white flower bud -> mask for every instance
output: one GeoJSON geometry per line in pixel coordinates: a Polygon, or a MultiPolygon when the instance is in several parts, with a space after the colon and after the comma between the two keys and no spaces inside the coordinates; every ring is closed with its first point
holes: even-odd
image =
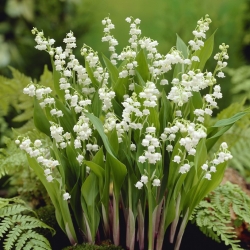
{"type": "Polygon", "coordinates": [[[160,180],[158,179],[154,179],[152,185],[155,186],[160,186],[160,180]]]}
{"type": "Polygon", "coordinates": [[[63,194],[63,199],[66,200],[70,199],[71,197],[71,195],[70,194],[66,192],[66,193],[63,194]]]}
{"type": "Polygon", "coordinates": [[[146,175],[142,175],[141,180],[142,183],[146,184],[148,181],[148,177],[146,175]]]}
{"type": "Polygon", "coordinates": [[[143,187],[143,183],[140,181],[138,181],[135,185],[136,188],[141,189],[143,187]]]}

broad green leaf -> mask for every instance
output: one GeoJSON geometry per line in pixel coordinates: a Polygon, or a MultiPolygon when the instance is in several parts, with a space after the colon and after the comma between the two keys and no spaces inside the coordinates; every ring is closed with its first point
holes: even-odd
{"type": "Polygon", "coordinates": [[[192,55],[197,56],[198,56],[200,61],[199,62],[193,61],[191,67],[191,69],[200,69],[202,71],[207,61],[210,57],[213,51],[214,43],[214,37],[216,30],[205,42],[203,47],[201,47],[201,49],[197,51],[192,55]]]}
{"type": "Polygon", "coordinates": [[[67,161],[68,159],[69,165],[66,167],[71,168],[72,174],[70,177],[68,176],[65,177],[67,178],[71,178],[75,179],[74,180],[75,183],[80,176],[80,167],[78,162],[76,158],[77,158],[78,155],[74,147],[74,144],[72,140],[71,144],[67,144],[66,151],[67,161]]]}
{"type": "Polygon", "coordinates": [[[61,101],[64,101],[65,99],[64,94],[65,96],[64,90],[60,89],[60,85],[59,80],[61,76],[59,71],[56,71],[54,62],[51,56],[51,62],[53,70],[53,74],[54,86],[55,91],[57,95],[61,101]]]}
{"type": "Polygon", "coordinates": [[[187,46],[183,40],[182,40],[178,34],[176,34],[177,38],[176,45],[177,50],[181,51],[183,56],[184,56],[185,59],[188,58],[189,52],[189,50],[187,46]]]}
{"type": "Polygon", "coordinates": [[[196,184],[200,181],[199,180],[197,176],[197,171],[196,166],[193,165],[195,164],[191,164],[191,168],[188,173],[184,183],[183,188],[182,198],[186,197],[185,196],[184,193],[187,193],[193,186],[198,185],[196,184]]]}
{"type": "Polygon", "coordinates": [[[205,145],[206,139],[204,138],[202,139],[201,139],[196,148],[196,153],[194,157],[194,166],[197,172],[199,178],[199,174],[201,170],[201,166],[206,162],[207,158],[207,154],[206,143],[205,145]]]}
{"type": "Polygon", "coordinates": [[[92,162],[96,163],[97,164],[103,168],[104,168],[105,164],[104,163],[103,157],[104,159],[103,148],[102,146],[95,155],[92,160],[92,162]]]}
{"type": "MultiPolygon", "coordinates": [[[[103,213],[104,213],[106,218],[109,218],[109,200],[110,182],[111,182],[110,177],[111,173],[110,166],[106,160],[104,169],[105,171],[105,175],[103,191],[101,194],[101,201],[103,209],[103,213]]],[[[107,225],[106,226],[107,228],[107,225]]]]}
{"type": "Polygon", "coordinates": [[[151,127],[152,124],[156,129],[156,131],[159,131],[160,127],[159,116],[159,112],[154,108],[149,107],[148,110],[149,108],[150,114],[148,116],[148,123],[151,127]]]}
{"type": "MultiPolygon", "coordinates": [[[[135,70],[136,76],[138,80],[137,82],[139,83],[136,85],[143,87],[147,86],[146,85],[146,81],[144,81],[144,80],[140,74],[139,71],[135,70]]],[[[136,91],[138,92],[136,92],[138,96],[139,94],[143,89],[142,87],[140,92],[136,91]]]]}
{"type": "Polygon", "coordinates": [[[95,198],[98,196],[99,190],[97,186],[97,181],[98,183],[97,177],[92,173],[90,173],[83,184],[81,190],[82,195],[87,206],[83,206],[85,207],[84,212],[84,214],[88,220],[88,224],[90,228],[92,240],[94,241],[99,224],[100,218],[100,212],[98,211],[96,201],[99,200],[95,198]]]}
{"type": "Polygon", "coordinates": [[[92,99],[92,103],[91,105],[93,114],[98,117],[100,117],[100,115],[102,111],[102,101],[100,100],[98,91],[97,90],[94,94],[93,98],[92,99]]]}
{"type": "Polygon", "coordinates": [[[81,197],[81,189],[82,181],[83,181],[79,175],[79,177],[77,181],[75,181],[75,184],[70,192],[71,196],[70,203],[72,210],[74,213],[74,217],[76,221],[79,228],[83,228],[85,227],[83,217],[83,215],[81,203],[81,199],[78,198],[81,197]]]}
{"type": "Polygon", "coordinates": [[[133,196],[132,202],[132,206],[129,204],[128,206],[132,207],[133,212],[135,216],[137,213],[137,208],[138,202],[142,192],[135,187],[135,183],[138,181],[139,177],[136,176],[136,172],[137,166],[132,165],[136,163],[132,162],[131,161],[131,156],[123,150],[121,153],[126,157],[126,160],[123,160],[123,163],[126,165],[128,174],[127,176],[126,183],[127,181],[128,185],[122,187],[125,191],[122,196],[125,199],[129,197],[130,194],[132,198],[133,196]],[[128,189],[129,191],[131,193],[128,193],[128,189]]]}
{"type": "Polygon", "coordinates": [[[111,146],[105,133],[104,132],[103,125],[100,119],[96,117],[92,114],[88,113],[85,113],[85,114],[90,120],[97,130],[102,139],[102,140],[104,144],[105,148],[110,155],[114,156],[114,151],[111,146]]]}
{"type": "Polygon", "coordinates": [[[33,119],[34,117],[34,123],[37,129],[47,135],[50,136],[50,124],[41,107],[37,99],[35,97],[34,99],[34,114],[33,119]]]}
{"type": "Polygon", "coordinates": [[[126,245],[128,249],[134,249],[135,237],[135,218],[133,213],[131,209],[129,207],[128,209],[128,216],[127,221],[126,238],[126,245]]]}
{"type": "Polygon", "coordinates": [[[145,227],[144,220],[145,214],[143,212],[141,202],[139,199],[138,206],[138,219],[137,217],[138,225],[138,238],[139,244],[142,249],[144,249],[144,231],[145,227]]]}
{"type": "MultiPolygon", "coordinates": [[[[140,85],[135,83],[134,86],[134,91],[139,97],[139,93],[143,91],[143,87],[140,85]]],[[[143,106],[143,99],[139,99],[140,102],[143,106]]]]}
{"type": "Polygon", "coordinates": [[[56,107],[60,110],[62,111],[63,115],[62,117],[59,117],[60,123],[63,128],[64,128],[64,132],[69,132],[73,134],[74,136],[75,132],[73,130],[74,124],[75,126],[76,120],[75,115],[62,103],[59,99],[55,98],[56,107]]]}
{"type": "Polygon", "coordinates": [[[129,78],[127,77],[125,78],[118,78],[114,86],[114,90],[116,94],[116,98],[119,104],[120,103],[123,101],[123,96],[128,93],[129,87],[129,78]]]}
{"type": "Polygon", "coordinates": [[[88,177],[86,179],[82,185],[81,190],[81,192],[88,207],[89,206],[95,206],[95,200],[98,193],[97,184],[97,177],[93,174],[95,173],[90,173],[88,177]]]}
{"type": "MultiPolygon", "coordinates": [[[[138,141],[137,143],[136,158],[137,159],[142,155],[143,155],[144,151],[145,151],[145,147],[141,144],[141,141],[138,141]]],[[[141,175],[145,174],[144,173],[144,170],[146,166],[146,163],[137,162],[139,161],[137,160],[136,163],[136,164],[139,169],[141,175]]]]}
{"type": "Polygon", "coordinates": [[[164,130],[168,123],[168,122],[172,122],[173,118],[172,119],[173,112],[171,104],[167,98],[166,95],[165,91],[163,90],[161,94],[161,105],[159,114],[160,126],[160,133],[163,133],[164,130]]]}
{"type": "Polygon", "coordinates": [[[175,145],[171,156],[169,164],[168,181],[167,186],[169,190],[172,190],[177,176],[179,171],[179,164],[173,161],[174,157],[179,154],[179,150],[181,150],[181,147],[179,141],[175,144],[175,145]]]}
{"type": "Polygon", "coordinates": [[[182,187],[183,183],[185,180],[187,176],[187,173],[183,174],[179,174],[179,177],[175,184],[173,191],[174,191],[173,194],[172,199],[177,199],[177,195],[178,195],[182,187]]]}
{"type": "Polygon", "coordinates": [[[117,133],[116,129],[113,129],[109,135],[109,142],[111,146],[114,151],[115,156],[117,156],[119,149],[119,145],[117,133]]]}
{"type": "Polygon", "coordinates": [[[194,92],[193,91],[192,96],[191,98],[194,109],[201,109],[203,106],[203,100],[201,95],[200,92],[194,92]]]}
{"type": "Polygon", "coordinates": [[[114,110],[114,112],[118,119],[122,119],[122,116],[123,108],[121,104],[117,102],[115,98],[112,99],[112,103],[114,110]]]}
{"type": "Polygon", "coordinates": [[[247,114],[249,114],[250,112],[247,108],[245,111],[240,112],[236,114],[230,118],[220,120],[215,123],[212,127],[208,128],[208,138],[206,142],[207,150],[209,151],[211,148],[222,135],[229,129],[233,126],[235,122],[236,122],[247,114]]]}
{"type": "Polygon", "coordinates": [[[117,81],[119,74],[118,70],[115,65],[113,65],[109,59],[103,54],[102,55],[103,59],[106,66],[108,70],[111,77],[112,83],[115,83],[117,81]]]}
{"type": "Polygon", "coordinates": [[[240,119],[246,114],[249,112],[241,112],[237,114],[230,118],[221,120],[216,123],[215,125],[210,128],[208,128],[208,133],[207,146],[209,150],[220,137],[222,135],[229,129],[230,129],[233,124],[240,119]]]}
{"type": "MultiPolygon", "coordinates": [[[[177,38],[176,45],[177,50],[181,51],[183,56],[184,56],[185,59],[188,58],[189,51],[187,46],[184,42],[179,36],[180,35],[176,34],[177,38]]],[[[173,78],[177,78],[178,74],[180,73],[184,73],[184,65],[182,64],[176,64],[174,69],[173,78]]]]}
{"type": "Polygon", "coordinates": [[[166,203],[165,209],[164,209],[163,213],[167,214],[166,215],[164,227],[164,233],[165,231],[170,224],[172,223],[175,218],[176,211],[175,204],[175,200],[173,199],[168,199],[166,203]]]}
{"type": "Polygon", "coordinates": [[[119,199],[120,191],[126,175],[127,174],[127,170],[125,165],[108,152],[107,154],[107,158],[106,160],[110,167],[113,178],[114,188],[114,192],[117,200],[119,201],[119,199]]]}
{"type": "Polygon", "coordinates": [[[84,162],[98,178],[99,180],[99,185],[100,191],[104,192],[103,191],[105,175],[105,170],[99,165],[91,161],[84,161],[84,162]]]}
{"type": "Polygon", "coordinates": [[[218,129],[217,127],[214,131],[213,129],[213,132],[217,131],[213,136],[208,138],[206,141],[206,145],[208,152],[212,147],[219,139],[225,132],[231,128],[233,124],[232,124],[225,126],[218,130],[218,129]]]}
{"type": "Polygon", "coordinates": [[[137,55],[135,60],[138,62],[138,66],[136,68],[136,72],[137,70],[144,81],[145,82],[147,82],[149,79],[150,73],[149,75],[148,63],[143,49],[141,49],[137,55]]]}
{"type": "Polygon", "coordinates": [[[220,127],[230,125],[232,125],[237,121],[247,114],[250,113],[250,111],[246,111],[248,110],[244,111],[238,113],[231,117],[230,118],[221,120],[216,122],[213,126],[214,127],[220,127]]]}
{"type": "Polygon", "coordinates": [[[92,68],[90,67],[88,62],[89,61],[85,60],[85,67],[87,71],[88,75],[92,82],[92,83],[96,90],[97,89],[98,89],[100,85],[100,84],[94,76],[92,68]]]}
{"type": "MultiPolygon", "coordinates": [[[[57,160],[58,160],[59,164],[59,166],[57,166],[57,168],[59,171],[62,179],[62,183],[65,183],[65,176],[69,176],[73,173],[71,173],[71,169],[68,168],[68,162],[66,158],[65,158],[57,147],[55,140],[53,142],[53,146],[51,150],[50,151],[51,156],[57,160]]],[[[73,184],[69,185],[66,181],[68,188],[70,188],[70,190],[73,186],[73,184]]]]}

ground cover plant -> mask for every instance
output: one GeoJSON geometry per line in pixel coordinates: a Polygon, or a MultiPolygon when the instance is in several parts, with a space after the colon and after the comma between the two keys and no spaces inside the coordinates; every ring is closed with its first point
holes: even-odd
{"type": "Polygon", "coordinates": [[[31,31],[35,35],[36,49],[48,52],[51,58],[53,69],[54,89],[31,82],[24,89],[24,93],[34,98],[34,123],[37,129],[44,133],[51,141],[43,138],[34,140],[21,134],[16,138],[16,144],[27,153],[29,164],[44,185],[55,208],[57,222],[73,246],[83,240],[93,244],[101,238],[112,239],[115,245],[120,245],[120,214],[123,213],[126,226],[126,248],[131,249],[162,249],[165,235],[168,228],[170,241],[174,245],[174,249],[178,250],[187,224],[195,208],[203,198],[219,185],[228,161],[232,158],[227,143],[223,142],[216,149],[212,148],[218,140],[232,125],[246,114],[246,110],[211,124],[210,118],[217,105],[217,100],[223,98],[217,79],[226,77],[222,70],[227,66],[228,46],[223,43],[215,55],[215,68],[213,72],[206,71],[206,62],[213,53],[215,31],[207,39],[207,33],[211,20],[208,15],[198,21],[193,33],[194,38],[186,44],[178,35],[176,45],[165,56],[157,52],[158,42],[143,36],[140,27],[140,19],[129,17],[125,19],[130,27],[128,44],[119,55],[116,51],[117,41],[112,34],[114,25],[108,16],[103,20],[104,32],[102,41],[108,44],[111,57],[101,56],[90,47],[84,44],[80,51],[84,59],[83,66],[73,53],[77,40],[70,31],[63,41],[67,48],[54,47],[55,42],[53,38],[46,38],[43,32],[35,28],[31,31]],[[211,157],[209,153],[211,149],[215,151],[211,157]]]}

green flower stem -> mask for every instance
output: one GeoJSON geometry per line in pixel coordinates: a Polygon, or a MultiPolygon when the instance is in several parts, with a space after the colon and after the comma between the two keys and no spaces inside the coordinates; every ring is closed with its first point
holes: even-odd
{"type": "Polygon", "coordinates": [[[189,207],[186,212],[180,227],[179,234],[178,232],[177,239],[175,245],[174,250],[179,250],[182,238],[187,224],[189,217],[189,207]]]}
{"type": "Polygon", "coordinates": [[[165,234],[164,224],[165,225],[166,216],[167,212],[166,214],[165,203],[166,203],[165,200],[165,196],[163,199],[163,204],[161,218],[159,227],[156,241],[156,250],[162,250],[163,243],[165,234]]]}
{"type": "Polygon", "coordinates": [[[152,193],[152,189],[151,184],[149,181],[147,185],[148,191],[148,212],[149,216],[148,233],[148,250],[153,250],[154,246],[154,242],[153,233],[154,232],[153,227],[153,206],[152,193]]]}
{"type": "Polygon", "coordinates": [[[176,232],[177,226],[179,220],[180,204],[181,198],[181,194],[179,193],[176,203],[176,211],[175,218],[171,225],[170,238],[170,243],[173,243],[174,241],[174,237],[176,232]]]}

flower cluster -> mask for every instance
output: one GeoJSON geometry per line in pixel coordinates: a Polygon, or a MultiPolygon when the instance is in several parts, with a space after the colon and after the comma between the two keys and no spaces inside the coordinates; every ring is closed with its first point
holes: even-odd
{"type": "Polygon", "coordinates": [[[221,52],[217,53],[214,57],[215,60],[217,60],[217,62],[216,72],[219,71],[217,75],[218,77],[223,78],[225,77],[224,72],[223,74],[222,69],[226,67],[228,63],[223,60],[228,60],[229,58],[227,51],[227,50],[229,47],[227,44],[226,46],[223,42],[223,44],[219,46],[219,50],[220,48],[221,52]]]}
{"type": "Polygon", "coordinates": [[[78,148],[82,148],[82,142],[84,143],[89,140],[91,135],[92,135],[92,131],[90,122],[88,118],[83,115],[81,116],[80,116],[77,122],[74,126],[73,129],[76,134],[76,138],[74,141],[74,145],[76,149],[78,148]]]}
{"type": "Polygon", "coordinates": [[[115,27],[110,18],[106,17],[106,18],[102,20],[102,24],[105,25],[104,32],[104,36],[102,38],[102,42],[108,42],[109,44],[109,50],[111,53],[110,59],[112,64],[115,65],[117,64],[117,59],[118,55],[115,51],[115,46],[119,45],[118,44],[118,41],[111,35],[110,30],[114,29],[115,27]]]}
{"type": "Polygon", "coordinates": [[[143,103],[143,105],[146,109],[148,108],[157,106],[157,102],[159,94],[159,90],[156,87],[154,82],[147,82],[145,87],[141,93],[140,91],[139,97],[145,99],[143,103]]]}
{"type": "Polygon", "coordinates": [[[181,107],[186,103],[187,103],[191,96],[193,95],[192,92],[198,92],[208,87],[209,86],[213,86],[216,82],[216,81],[211,72],[207,72],[203,73],[198,70],[195,72],[191,70],[186,73],[182,74],[181,79],[175,78],[172,81],[172,85],[173,85],[167,97],[167,98],[175,103],[180,107],[181,107]]]}
{"type": "Polygon", "coordinates": [[[213,160],[209,163],[208,162],[202,165],[201,167],[205,174],[204,173],[204,178],[211,180],[211,174],[216,172],[216,166],[218,166],[220,164],[224,163],[224,162],[229,160],[232,159],[232,156],[229,150],[228,151],[228,146],[226,142],[223,142],[220,146],[218,153],[215,156],[213,160]]]}
{"type": "Polygon", "coordinates": [[[44,171],[44,175],[45,175],[48,182],[52,182],[54,178],[52,174],[53,174],[53,170],[59,165],[59,162],[50,157],[49,156],[49,150],[46,150],[46,148],[42,147],[42,141],[40,140],[35,140],[33,144],[29,138],[20,138],[15,141],[16,144],[19,145],[20,149],[24,150],[30,157],[35,158],[40,165],[43,166],[44,171]]]}
{"type": "Polygon", "coordinates": [[[164,133],[161,134],[161,138],[164,142],[168,142],[166,149],[169,153],[173,150],[173,146],[174,142],[175,141],[177,136],[181,136],[179,140],[180,145],[184,147],[184,148],[188,154],[189,155],[195,155],[196,151],[196,147],[202,138],[206,138],[207,134],[206,133],[206,129],[203,125],[199,124],[196,124],[184,119],[180,119],[176,118],[176,119],[171,127],[167,127],[164,129],[164,133]],[[181,135],[185,135],[185,137],[184,137],[181,135]]]}
{"type": "Polygon", "coordinates": [[[161,160],[161,153],[155,151],[160,147],[160,143],[158,139],[158,138],[155,137],[156,129],[156,128],[152,126],[153,127],[147,127],[146,129],[146,133],[145,137],[142,141],[142,145],[145,147],[147,147],[147,150],[145,150],[143,155],[139,156],[138,161],[138,162],[143,163],[147,162],[150,164],[155,164],[159,161],[161,160]]]}
{"type": "Polygon", "coordinates": [[[44,36],[44,35],[43,31],[38,32],[37,28],[33,28],[31,32],[32,32],[32,34],[36,35],[35,40],[37,44],[35,47],[35,48],[39,50],[43,50],[47,51],[50,55],[53,55],[53,49],[51,49],[51,48],[55,42],[55,40],[53,39],[49,39],[47,40],[44,36]]]}
{"type": "MultiPolygon", "coordinates": [[[[136,183],[135,186],[136,188],[141,189],[142,189],[142,188],[145,183],[145,186],[148,182],[148,176],[144,175],[142,175],[141,178],[141,180],[136,183]]],[[[153,179],[152,186],[158,187],[159,185],[160,187],[160,180],[156,178],[155,179],[153,179]]],[[[152,179],[152,178],[150,179],[151,181],[152,179]]],[[[154,174],[153,177],[154,178],[154,174]]]]}
{"type": "Polygon", "coordinates": [[[189,43],[190,46],[193,51],[196,51],[202,49],[200,48],[204,46],[204,43],[202,39],[205,39],[206,37],[206,33],[209,29],[209,25],[211,22],[211,20],[207,14],[203,20],[203,18],[201,19],[197,22],[197,26],[195,30],[193,31],[193,35],[195,36],[194,40],[190,40],[189,43]]]}

